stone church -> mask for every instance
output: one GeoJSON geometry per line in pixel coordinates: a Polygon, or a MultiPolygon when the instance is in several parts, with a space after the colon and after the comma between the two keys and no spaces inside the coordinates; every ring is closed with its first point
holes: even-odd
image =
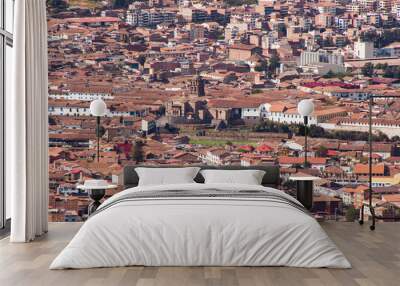
{"type": "Polygon", "coordinates": [[[202,97],[205,97],[205,81],[198,73],[186,83],[185,90],[185,94],[180,97],[176,97],[172,99],[166,103],[166,115],[170,123],[208,123],[211,119],[208,114],[207,105],[207,101],[202,97]]]}

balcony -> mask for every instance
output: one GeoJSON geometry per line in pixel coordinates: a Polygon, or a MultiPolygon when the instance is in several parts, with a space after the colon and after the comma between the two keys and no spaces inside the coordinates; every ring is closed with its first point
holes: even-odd
{"type": "Polygon", "coordinates": [[[376,232],[369,231],[368,225],[360,226],[356,223],[334,222],[325,222],[321,224],[332,239],[343,252],[352,264],[353,268],[349,270],[333,269],[310,269],[279,267],[171,267],[132,267],[101,269],[49,271],[48,267],[51,262],[74,235],[80,227],[82,223],[50,223],[48,235],[29,244],[9,244],[8,237],[0,241],[0,285],[28,285],[32,286],[59,285],[172,285],[246,285],[347,285],[398,285],[398,273],[400,273],[400,223],[378,223],[376,232]]]}

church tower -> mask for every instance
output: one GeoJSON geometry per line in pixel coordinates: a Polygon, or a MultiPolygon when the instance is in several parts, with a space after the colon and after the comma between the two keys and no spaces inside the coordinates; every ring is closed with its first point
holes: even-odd
{"type": "Polygon", "coordinates": [[[198,72],[197,74],[191,81],[190,79],[189,86],[188,86],[190,94],[194,95],[198,95],[196,96],[201,97],[205,96],[205,82],[204,80],[198,72]]]}

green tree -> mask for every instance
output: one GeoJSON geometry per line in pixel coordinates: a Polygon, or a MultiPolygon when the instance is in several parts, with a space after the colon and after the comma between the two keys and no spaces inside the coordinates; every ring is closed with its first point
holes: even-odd
{"type": "Polygon", "coordinates": [[[362,41],[374,42],[374,46],[377,48],[381,48],[394,42],[400,41],[400,29],[398,28],[394,28],[392,29],[386,29],[381,33],[378,34],[376,31],[373,31],[363,32],[360,37],[362,41]]]}
{"type": "Polygon", "coordinates": [[[268,63],[265,61],[263,61],[255,67],[255,70],[258,72],[266,72],[268,69],[268,63]]]}
{"type": "Polygon", "coordinates": [[[52,117],[49,116],[48,119],[48,124],[51,125],[57,125],[57,124],[56,120],[52,117]]]}
{"type": "Polygon", "coordinates": [[[400,136],[396,135],[397,136],[393,136],[391,139],[392,142],[400,142],[400,136]]]}
{"type": "Polygon", "coordinates": [[[143,55],[139,55],[138,59],[137,59],[140,65],[143,66],[144,65],[146,61],[146,57],[143,55]]]}
{"type": "Polygon", "coordinates": [[[258,89],[254,89],[254,91],[253,89],[251,93],[254,94],[258,94],[264,92],[262,90],[258,89]]]}
{"type": "Polygon", "coordinates": [[[116,9],[124,8],[128,8],[128,6],[134,1],[130,0],[113,0],[112,3],[113,8],[116,9]]]}
{"type": "Polygon", "coordinates": [[[324,136],[325,135],[325,131],[322,127],[315,125],[311,125],[308,131],[309,131],[309,133],[310,137],[314,137],[319,138],[324,136]]]}
{"type": "Polygon", "coordinates": [[[287,34],[287,29],[285,25],[279,25],[278,28],[278,32],[284,35],[285,37],[287,34]]]}
{"type": "Polygon", "coordinates": [[[316,153],[317,156],[320,157],[327,157],[328,153],[328,149],[324,146],[320,145],[317,150],[316,153]]]}
{"type": "Polygon", "coordinates": [[[388,65],[387,63],[381,64],[383,63],[379,63],[375,65],[375,69],[378,69],[383,70],[387,69],[388,65]]]}
{"type": "MultiPolygon", "coordinates": [[[[310,137],[317,138],[337,139],[341,140],[360,141],[367,141],[369,136],[368,132],[355,131],[335,130],[331,131],[315,125],[311,125],[308,129],[308,133],[310,137]]],[[[287,124],[278,122],[274,122],[269,120],[265,120],[253,125],[252,131],[256,132],[268,132],[281,133],[294,134],[298,136],[304,136],[305,129],[303,124],[287,124]]],[[[378,134],[373,135],[373,141],[380,142],[390,142],[388,136],[381,132],[378,132],[378,134]]]]}
{"type": "Polygon", "coordinates": [[[358,213],[356,209],[355,209],[353,205],[350,205],[347,210],[345,215],[346,221],[350,222],[354,222],[357,218],[358,213]]]}
{"type": "Polygon", "coordinates": [[[400,77],[400,67],[398,66],[387,66],[384,70],[384,77],[390,78],[394,78],[399,79],[400,77]]]}
{"type": "Polygon", "coordinates": [[[144,153],[143,148],[144,144],[143,141],[139,140],[138,140],[133,144],[132,153],[132,161],[133,159],[136,163],[137,164],[144,161],[144,153]]]}
{"type": "Polygon", "coordinates": [[[269,61],[269,69],[274,71],[278,68],[280,67],[280,58],[276,55],[272,55],[272,56],[269,61]]]}
{"type": "Polygon", "coordinates": [[[378,130],[377,130],[375,135],[374,133],[372,139],[373,141],[384,142],[390,142],[390,140],[388,136],[384,133],[378,130]]]}
{"type": "Polygon", "coordinates": [[[330,70],[322,77],[325,78],[334,78],[335,77],[335,73],[331,70],[330,70]]]}
{"type": "Polygon", "coordinates": [[[257,2],[257,0],[224,0],[224,3],[228,5],[229,6],[236,6],[249,5],[256,4],[257,2]]]}
{"type": "Polygon", "coordinates": [[[362,67],[361,71],[364,76],[368,77],[372,77],[374,73],[374,65],[371,63],[367,63],[362,67]]]}
{"type": "Polygon", "coordinates": [[[63,0],[47,0],[47,6],[50,7],[57,9],[63,9],[68,8],[68,5],[67,1],[63,0]]]}

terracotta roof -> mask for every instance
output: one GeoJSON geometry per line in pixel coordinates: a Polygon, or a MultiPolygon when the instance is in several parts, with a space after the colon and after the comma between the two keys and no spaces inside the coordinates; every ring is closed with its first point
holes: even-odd
{"type": "Polygon", "coordinates": [[[195,160],[196,161],[198,160],[198,156],[195,154],[187,152],[180,152],[173,156],[173,159],[179,159],[185,161],[191,161],[195,160]]]}
{"type": "Polygon", "coordinates": [[[245,99],[241,98],[243,99],[212,99],[208,100],[208,106],[211,108],[258,108],[261,104],[265,103],[265,99],[259,98],[249,98],[245,99]]]}
{"type": "MultiPolygon", "coordinates": [[[[369,165],[367,164],[356,164],[354,167],[354,173],[357,174],[368,174],[369,172],[369,165]]],[[[385,171],[385,165],[383,164],[372,165],[372,173],[375,174],[379,174],[383,175],[385,171]]]]}
{"type": "Polygon", "coordinates": [[[52,139],[56,139],[73,140],[88,140],[93,139],[95,138],[95,134],[83,134],[67,133],[64,133],[60,134],[49,134],[49,138],[52,139]]]}
{"type": "Polygon", "coordinates": [[[121,21],[119,18],[113,17],[85,17],[83,18],[68,18],[64,20],[65,22],[72,23],[101,23],[110,22],[117,23],[121,21]]]}
{"type": "Polygon", "coordinates": [[[225,157],[230,155],[225,149],[221,148],[214,148],[216,149],[212,149],[207,152],[210,152],[212,155],[221,157],[225,157]]]}
{"type": "Polygon", "coordinates": [[[266,144],[264,144],[257,146],[256,149],[258,152],[269,152],[273,151],[273,148],[266,144]]]}
{"type": "Polygon", "coordinates": [[[365,144],[358,144],[347,143],[343,144],[340,144],[339,149],[341,151],[363,151],[364,149],[365,144]]]}
{"type": "Polygon", "coordinates": [[[400,202],[400,194],[390,194],[388,195],[384,195],[382,196],[382,200],[386,202],[400,202]]]}
{"type": "MultiPolygon", "coordinates": [[[[280,157],[278,160],[280,165],[281,164],[303,164],[304,162],[304,157],[293,157],[283,156],[285,157],[280,157]]],[[[310,157],[309,156],[308,161],[310,164],[316,164],[325,165],[326,163],[327,158],[317,157],[310,157]]]]}
{"type": "Polygon", "coordinates": [[[58,147],[49,147],[48,152],[49,156],[53,156],[54,157],[59,156],[63,151],[64,153],[64,148],[58,147]]]}
{"type": "Polygon", "coordinates": [[[320,108],[323,108],[315,111],[314,111],[313,115],[316,116],[321,116],[334,114],[341,113],[347,113],[347,110],[345,108],[339,107],[337,107],[329,108],[325,106],[320,108]]]}
{"type": "Polygon", "coordinates": [[[247,50],[251,50],[257,47],[253,45],[240,44],[236,44],[234,45],[233,45],[229,48],[232,49],[247,50]]]}
{"type": "Polygon", "coordinates": [[[327,173],[338,174],[343,174],[344,172],[340,167],[334,166],[329,166],[325,168],[325,172],[327,173]]]}
{"type": "Polygon", "coordinates": [[[386,161],[394,163],[392,162],[400,162],[400,156],[393,156],[389,157],[386,161]]]}
{"type": "Polygon", "coordinates": [[[293,106],[289,104],[281,103],[272,103],[270,107],[270,112],[283,112],[289,108],[292,107],[294,107],[294,104],[293,106]]]}
{"type": "Polygon", "coordinates": [[[368,190],[368,187],[364,185],[359,185],[355,187],[347,187],[343,188],[343,192],[350,193],[363,193],[368,190]]]}
{"type": "Polygon", "coordinates": [[[329,149],[327,152],[327,155],[330,156],[335,156],[339,155],[339,152],[338,151],[329,149]]]}
{"type": "MultiPolygon", "coordinates": [[[[392,144],[376,143],[374,143],[372,147],[374,152],[387,152],[385,153],[391,152],[392,148],[392,144]]],[[[364,151],[368,151],[369,150],[369,146],[366,144],[365,143],[364,150],[364,151]]]]}

